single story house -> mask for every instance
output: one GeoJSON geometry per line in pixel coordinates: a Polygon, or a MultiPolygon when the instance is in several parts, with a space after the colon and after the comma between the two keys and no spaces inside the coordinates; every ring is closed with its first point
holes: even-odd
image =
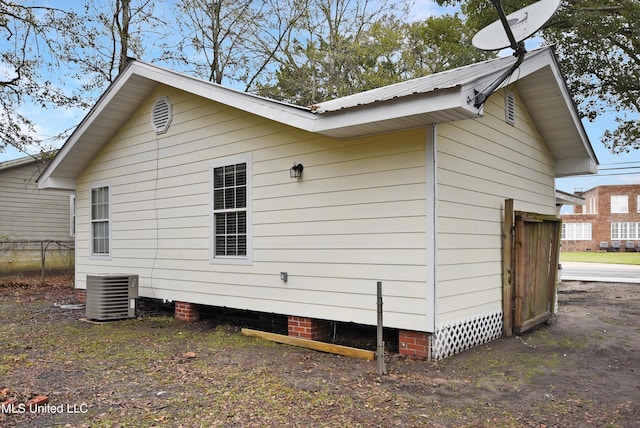
{"type": "Polygon", "coordinates": [[[399,329],[399,352],[411,356],[440,358],[502,335],[502,229],[505,199],[513,199],[515,209],[556,216],[555,177],[597,172],[597,161],[550,47],[530,52],[507,83],[478,108],[473,98],[513,64],[515,57],[500,58],[302,108],[245,93],[142,62],[132,61],[86,116],[39,179],[39,188],[74,190],[76,195],[76,288],[85,289],[87,275],[122,273],[139,275],[139,295],[176,301],[176,315],[191,319],[200,304],[288,315],[290,334],[317,339],[326,334],[331,321],[376,325],[376,283],[383,281],[385,327],[399,329]]]}
{"type": "Polygon", "coordinates": [[[73,202],[73,192],[54,192],[44,191],[38,188],[37,179],[44,170],[53,154],[45,152],[44,156],[28,156],[0,163],[0,275],[22,274],[49,271],[64,271],[73,269],[73,224],[71,215],[73,202]],[[43,251],[45,256],[43,265],[43,251]]]}
{"type": "Polygon", "coordinates": [[[0,163],[0,241],[11,240],[72,240],[73,231],[71,227],[70,206],[72,192],[53,192],[43,191],[38,188],[37,180],[49,162],[45,155],[44,159],[40,156],[28,156],[0,163]]]}

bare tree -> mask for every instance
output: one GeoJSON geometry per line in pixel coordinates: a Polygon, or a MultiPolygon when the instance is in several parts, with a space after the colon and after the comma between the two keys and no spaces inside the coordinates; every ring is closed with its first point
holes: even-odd
{"type": "Polygon", "coordinates": [[[163,36],[165,22],[163,16],[155,13],[153,0],[109,0],[105,2],[97,2],[93,0],[86,0],[84,12],[73,33],[80,35],[77,40],[68,40],[67,54],[65,58],[74,73],[72,77],[76,78],[85,94],[94,94],[104,89],[106,85],[112,82],[125,67],[129,57],[152,60],[154,46],[163,36]]]}
{"type": "Polygon", "coordinates": [[[32,151],[34,147],[42,147],[47,142],[36,135],[34,124],[27,116],[20,112],[23,105],[30,104],[44,108],[48,106],[59,107],[75,107],[84,105],[78,96],[66,92],[63,85],[64,80],[54,78],[61,65],[63,49],[59,38],[66,34],[77,18],[76,14],[51,7],[12,3],[4,0],[0,1],[0,152],[7,146],[12,146],[21,151],[32,151]]]}
{"type": "Polygon", "coordinates": [[[260,79],[291,36],[293,30],[300,19],[307,11],[306,0],[186,0],[177,4],[177,22],[181,38],[165,44],[163,58],[181,67],[187,67],[188,71],[197,76],[219,84],[224,82],[231,85],[241,85],[248,92],[260,79]]]}

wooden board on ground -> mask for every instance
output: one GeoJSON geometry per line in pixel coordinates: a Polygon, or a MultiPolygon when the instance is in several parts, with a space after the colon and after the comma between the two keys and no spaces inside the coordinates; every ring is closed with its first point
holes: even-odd
{"type": "Polygon", "coordinates": [[[375,352],[361,349],[311,340],[255,330],[244,328],[241,331],[243,335],[261,338],[279,343],[302,347],[329,353],[364,359],[371,361],[375,359],[375,352]]]}

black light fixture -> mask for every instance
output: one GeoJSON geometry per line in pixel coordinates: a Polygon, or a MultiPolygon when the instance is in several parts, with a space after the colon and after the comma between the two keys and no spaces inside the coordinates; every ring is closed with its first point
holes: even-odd
{"type": "Polygon", "coordinates": [[[294,163],[294,164],[290,170],[290,178],[299,178],[303,175],[302,174],[304,168],[302,164],[298,164],[294,163]]]}

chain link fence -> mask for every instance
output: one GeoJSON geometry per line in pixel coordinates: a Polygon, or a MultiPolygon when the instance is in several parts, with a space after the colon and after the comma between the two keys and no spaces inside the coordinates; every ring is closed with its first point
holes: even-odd
{"type": "Polygon", "coordinates": [[[74,241],[34,240],[0,240],[0,276],[23,275],[39,275],[43,278],[48,275],[60,274],[67,275],[72,275],[74,272],[74,241]]]}

